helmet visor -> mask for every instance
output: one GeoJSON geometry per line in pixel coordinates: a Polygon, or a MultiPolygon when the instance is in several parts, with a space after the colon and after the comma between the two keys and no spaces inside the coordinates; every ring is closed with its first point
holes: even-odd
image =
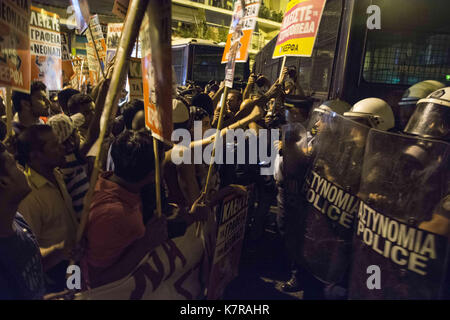
{"type": "Polygon", "coordinates": [[[431,102],[418,103],[414,113],[411,117],[404,131],[407,133],[427,138],[450,141],[450,107],[445,106],[431,102]]]}
{"type": "Polygon", "coordinates": [[[370,128],[377,128],[377,123],[376,119],[372,116],[368,114],[349,114],[345,113],[344,116],[349,119],[356,122],[366,126],[370,128]]]}

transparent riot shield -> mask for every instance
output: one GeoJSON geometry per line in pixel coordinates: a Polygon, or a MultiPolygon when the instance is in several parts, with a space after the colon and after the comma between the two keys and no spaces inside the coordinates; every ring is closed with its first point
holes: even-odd
{"type": "Polygon", "coordinates": [[[449,169],[450,145],[444,142],[371,130],[366,145],[359,196],[361,200],[357,215],[354,235],[349,297],[353,299],[436,299],[444,297],[448,288],[445,281],[448,270],[448,236],[450,228],[449,197],[450,174],[449,169]]]}
{"type": "Polygon", "coordinates": [[[299,250],[296,257],[298,262],[304,266],[314,277],[327,284],[341,284],[346,282],[350,265],[350,259],[353,229],[358,206],[358,201],[356,196],[359,186],[366,139],[370,128],[334,113],[324,113],[316,120],[317,134],[311,148],[314,155],[312,164],[307,172],[301,195],[305,200],[306,207],[299,209],[299,214],[305,216],[305,228],[299,235],[299,250]]]}

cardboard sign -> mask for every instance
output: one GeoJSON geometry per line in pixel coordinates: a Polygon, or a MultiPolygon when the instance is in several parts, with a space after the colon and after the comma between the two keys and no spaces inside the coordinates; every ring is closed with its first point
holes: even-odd
{"type": "Polygon", "coordinates": [[[172,119],[172,85],[171,30],[171,1],[156,0],[149,3],[141,27],[140,34],[140,38],[142,42],[142,71],[146,126],[151,130],[154,137],[160,140],[170,143],[173,128],[172,119]]]}
{"type": "Polygon", "coordinates": [[[72,61],[73,69],[74,72],[70,79],[71,86],[73,89],[80,90],[80,88],[82,73],[83,62],[82,58],[78,57],[74,57],[72,61]]]}
{"type": "Polygon", "coordinates": [[[220,208],[218,218],[218,228],[214,255],[207,294],[208,299],[213,300],[220,299],[226,287],[238,274],[240,257],[245,231],[248,207],[248,198],[249,192],[245,195],[233,194],[224,199],[220,208]]]}
{"type": "Polygon", "coordinates": [[[106,60],[106,44],[101,27],[98,16],[94,15],[90,21],[90,27],[91,31],[87,30],[86,32],[86,36],[88,40],[86,47],[90,77],[91,85],[96,85],[101,77],[101,72],[104,68],[106,60]],[[95,53],[95,47],[98,50],[95,53]],[[98,58],[97,57],[97,53],[98,53],[98,58]]]}
{"type": "Polygon", "coordinates": [[[326,0],[292,0],[288,3],[272,58],[277,58],[285,56],[297,56],[310,57],[312,54],[319,27],[326,0]]]}
{"type": "MultiPolygon", "coordinates": [[[[236,53],[236,62],[246,62],[248,58],[248,52],[251,42],[253,31],[255,27],[259,11],[260,5],[260,1],[258,0],[249,1],[245,1],[244,15],[242,18],[242,31],[243,35],[239,40],[239,47],[236,53]]],[[[231,44],[231,40],[233,32],[232,26],[231,24],[230,28],[222,59],[222,63],[227,63],[229,56],[231,44]]],[[[235,3],[234,8],[233,17],[238,14],[238,10],[242,10],[241,1],[237,0],[235,3]]]]}
{"type": "MultiPolygon", "coordinates": [[[[106,60],[108,64],[112,59],[113,59],[120,44],[121,35],[123,30],[123,23],[112,23],[108,24],[107,31],[106,43],[107,47],[106,60]]],[[[135,45],[131,54],[132,57],[141,58],[141,45],[139,39],[135,44],[135,45]]]]}
{"type": "Polygon", "coordinates": [[[88,65],[87,58],[86,56],[75,56],[72,61],[74,73],[70,79],[71,87],[78,90],[82,92],[86,92],[86,86],[90,79],[89,80],[90,77],[88,65]]]}
{"type": "Polygon", "coordinates": [[[65,83],[69,82],[74,72],[72,65],[72,59],[68,43],[68,37],[66,33],[61,33],[61,38],[62,60],[62,71],[63,83],[65,83]]]}
{"type": "Polygon", "coordinates": [[[110,23],[109,25],[108,23],[107,39],[106,43],[107,47],[106,58],[107,63],[108,63],[112,60],[115,55],[120,43],[120,40],[123,28],[123,24],[121,23],[110,23]]]}
{"type": "Polygon", "coordinates": [[[114,3],[112,11],[112,13],[121,18],[125,18],[127,13],[129,2],[129,0],[115,0],[114,3]]]}
{"type": "Polygon", "coordinates": [[[29,32],[30,10],[30,2],[25,1],[21,2],[9,0],[2,0],[0,8],[0,86],[10,87],[14,90],[28,93],[30,90],[31,79],[30,68],[30,43],[29,32]]]}
{"type": "Polygon", "coordinates": [[[41,81],[46,85],[48,90],[61,90],[62,88],[61,38],[60,31],[60,20],[58,15],[33,6],[31,7],[30,24],[31,65],[31,79],[41,81]]]}
{"type": "Polygon", "coordinates": [[[137,99],[142,100],[143,98],[142,76],[141,59],[137,58],[130,58],[128,76],[129,90],[130,99],[137,99]]]}
{"type": "Polygon", "coordinates": [[[236,1],[235,4],[234,15],[233,13],[230,29],[231,32],[230,45],[227,64],[225,70],[225,86],[229,88],[233,87],[234,74],[235,68],[236,56],[240,49],[241,45],[241,39],[244,35],[243,30],[243,23],[244,11],[241,4],[241,1],[236,1]]]}

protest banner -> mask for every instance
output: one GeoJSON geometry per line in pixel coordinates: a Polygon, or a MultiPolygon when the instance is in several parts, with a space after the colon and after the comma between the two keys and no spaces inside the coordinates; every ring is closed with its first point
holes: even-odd
{"type": "Polygon", "coordinates": [[[137,58],[130,58],[128,77],[129,90],[130,100],[133,99],[138,99],[142,100],[143,98],[142,78],[141,59],[137,58]]]}
{"type": "Polygon", "coordinates": [[[10,87],[14,90],[25,92],[29,92],[31,83],[30,64],[30,41],[29,34],[30,6],[30,2],[20,2],[9,0],[2,0],[0,8],[0,86],[10,87]]]}
{"type": "Polygon", "coordinates": [[[72,64],[72,59],[71,54],[69,48],[68,40],[68,36],[67,33],[61,33],[61,38],[62,60],[62,70],[63,84],[69,82],[74,72],[72,64]]]}
{"type": "Polygon", "coordinates": [[[191,225],[183,236],[168,240],[160,246],[146,255],[131,273],[122,279],[97,288],[84,291],[76,295],[75,299],[80,300],[176,300],[185,300],[202,299],[210,267],[208,263],[209,259],[206,249],[211,246],[202,239],[211,239],[209,232],[214,232],[216,224],[212,215],[204,229],[203,237],[199,238],[195,234],[195,224],[191,225]]]}
{"type": "Polygon", "coordinates": [[[230,195],[223,200],[218,211],[218,219],[217,236],[215,245],[214,256],[208,284],[207,297],[210,300],[220,299],[226,287],[238,274],[241,252],[245,231],[248,207],[248,198],[249,192],[243,195],[235,193],[230,195]]]}
{"type": "MultiPolygon", "coordinates": [[[[108,64],[114,57],[116,53],[120,40],[121,35],[123,28],[123,23],[112,23],[108,24],[108,28],[106,41],[107,47],[106,60],[108,64]]],[[[132,56],[137,58],[141,58],[141,47],[140,42],[141,41],[137,40],[133,49],[132,56]]]]}
{"type": "Polygon", "coordinates": [[[71,77],[70,82],[73,88],[83,92],[85,92],[86,86],[90,79],[89,70],[87,63],[87,57],[85,56],[76,56],[75,58],[74,56],[72,61],[74,74],[71,77]]]}
{"type": "Polygon", "coordinates": [[[273,54],[273,59],[288,56],[297,56],[310,57],[312,54],[319,27],[326,0],[291,0],[288,4],[285,12],[275,48],[273,54]]]}
{"type": "Polygon", "coordinates": [[[95,85],[98,83],[100,74],[103,74],[103,70],[105,65],[106,59],[106,43],[103,34],[101,26],[99,20],[98,15],[94,15],[91,19],[86,35],[88,42],[86,45],[86,49],[87,53],[89,70],[90,70],[90,75],[91,85],[95,85]]]}
{"type": "Polygon", "coordinates": [[[31,64],[31,81],[35,80],[42,81],[50,91],[62,89],[62,72],[60,23],[59,15],[31,6],[30,25],[31,64]]]}
{"type": "Polygon", "coordinates": [[[140,31],[140,37],[142,44],[142,73],[146,126],[151,130],[154,137],[163,141],[170,142],[173,128],[172,119],[172,88],[171,43],[171,25],[170,21],[171,17],[170,2],[164,4],[161,0],[155,2],[161,2],[161,7],[157,8],[150,9],[152,2],[146,12],[140,31]],[[156,42],[153,46],[151,42],[156,42]]]}
{"type": "Polygon", "coordinates": [[[96,58],[95,49],[87,43],[86,44],[87,60],[87,64],[89,71],[89,80],[90,84],[94,86],[98,83],[99,79],[99,64],[96,58]]]}
{"type": "MultiPolygon", "coordinates": [[[[230,27],[230,44],[227,62],[225,70],[225,87],[229,88],[233,88],[234,75],[236,58],[239,51],[241,47],[241,40],[244,35],[243,30],[242,32],[243,26],[244,8],[242,4],[244,2],[241,0],[235,0],[234,11],[230,27]]],[[[226,97],[227,92],[224,92],[224,96],[226,97]]]]}
{"type": "MultiPolygon", "coordinates": [[[[235,60],[237,62],[246,62],[248,57],[248,52],[251,42],[253,32],[255,28],[260,6],[260,1],[258,0],[245,1],[244,14],[242,18],[242,35],[239,39],[238,47],[235,60]]],[[[231,45],[231,41],[233,33],[233,20],[232,20],[224,51],[222,58],[222,63],[227,63],[228,61],[231,45]]],[[[241,1],[235,1],[233,16],[234,19],[242,9],[241,1]]]]}
{"type": "Polygon", "coordinates": [[[110,23],[109,25],[108,23],[107,39],[106,43],[107,45],[106,60],[108,64],[111,60],[112,60],[115,55],[120,42],[120,38],[122,33],[123,28],[123,24],[121,23],[110,23]]]}
{"type": "Polygon", "coordinates": [[[71,77],[70,81],[72,88],[79,90],[79,83],[81,82],[82,66],[82,59],[79,57],[73,57],[72,62],[74,74],[71,77]]]}

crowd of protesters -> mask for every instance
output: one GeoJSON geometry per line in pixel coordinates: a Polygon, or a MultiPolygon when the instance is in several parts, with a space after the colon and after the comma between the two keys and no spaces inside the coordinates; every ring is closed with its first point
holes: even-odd
{"type": "MultiPolygon", "coordinates": [[[[29,94],[14,91],[12,95],[13,122],[11,135],[6,136],[6,109],[2,98],[0,106],[0,141],[0,189],[1,212],[0,235],[0,299],[41,299],[46,294],[64,291],[66,284],[66,274],[70,258],[79,259],[83,274],[83,288],[96,287],[119,279],[131,271],[147,253],[170,237],[182,236],[187,227],[195,221],[205,220],[211,212],[203,206],[192,207],[205,187],[209,164],[177,165],[170,161],[171,147],[160,142],[159,162],[162,166],[162,217],[156,217],[155,182],[155,159],[152,133],[145,127],[144,104],[140,99],[122,103],[111,127],[111,133],[100,147],[96,144],[100,130],[100,121],[110,80],[103,80],[87,94],[67,87],[49,97],[45,83],[33,81],[29,94]],[[108,149],[108,155],[96,184],[82,241],[76,245],[76,233],[80,223],[85,197],[88,191],[96,153],[101,146],[108,149]],[[178,216],[168,224],[165,217],[176,211],[178,216]]],[[[195,87],[179,90],[173,100],[173,129],[184,128],[192,132],[194,121],[201,121],[203,131],[217,127],[219,112],[218,104],[224,87],[212,81],[205,89],[195,87]]],[[[244,95],[252,94],[252,100],[243,101],[243,92],[232,89],[226,98],[223,129],[248,128],[251,119],[262,118],[263,106],[273,97],[281,94],[279,84],[266,93],[253,88],[254,81],[250,81],[244,95]],[[244,109],[246,117],[235,118],[236,114],[244,109]]],[[[247,176],[252,169],[244,168],[239,176],[238,169],[215,166],[210,181],[210,189],[216,192],[220,189],[233,184],[250,184],[252,178],[247,176]]],[[[211,143],[213,139],[196,142],[205,145],[211,143]]]]}
{"type": "MultiPolygon", "coordinates": [[[[12,101],[14,115],[11,135],[6,136],[5,109],[2,99],[0,108],[0,157],[0,299],[41,299],[47,294],[65,290],[67,269],[70,258],[80,261],[83,277],[83,288],[94,288],[120,279],[129,274],[148,252],[168,239],[183,235],[189,225],[197,221],[204,221],[212,213],[208,207],[195,205],[206,185],[209,164],[175,164],[171,159],[173,147],[159,142],[159,159],[155,159],[152,133],[145,126],[144,103],[140,100],[131,100],[121,104],[103,145],[99,145],[100,121],[110,80],[103,80],[87,95],[69,87],[48,97],[46,87],[41,81],[32,83],[30,93],[13,92],[12,101]],[[83,239],[77,245],[76,233],[79,226],[98,148],[104,148],[108,151],[95,187],[83,239]],[[162,166],[162,218],[156,215],[155,160],[162,166]],[[173,216],[175,211],[176,218],[168,220],[166,216],[173,216]]],[[[279,80],[272,84],[265,76],[251,74],[244,89],[230,89],[225,99],[222,123],[219,128],[220,102],[225,86],[212,80],[204,89],[194,85],[180,89],[174,94],[172,116],[174,129],[186,129],[193,133],[194,122],[200,120],[203,134],[212,128],[220,129],[222,136],[230,129],[253,129],[252,134],[257,135],[261,129],[279,128],[289,122],[306,122],[312,106],[298,82],[295,68],[285,68],[279,80]]],[[[272,205],[279,205],[278,225],[281,235],[285,236],[290,223],[288,207],[294,205],[300,189],[289,190],[283,182],[289,178],[278,169],[274,175],[260,175],[260,168],[268,164],[261,161],[252,164],[247,157],[245,163],[214,164],[209,184],[213,194],[219,195],[221,190],[239,185],[251,187],[246,237],[255,243],[262,237],[266,217],[272,205]]],[[[245,140],[223,144],[223,153],[236,155],[239,148],[243,147],[248,158],[252,137],[247,136],[245,140]]],[[[296,148],[289,145],[290,141],[286,136],[283,143],[276,141],[279,165],[288,167],[287,161],[283,164],[283,155],[296,148]]],[[[287,291],[298,290],[295,274],[300,271],[298,266],[293,266],[293,278],[282,287],[287,291]]],[[[189,147],[211,144],[214,139],[212,135],[199,141],[193,141],[189,147]]]]}

